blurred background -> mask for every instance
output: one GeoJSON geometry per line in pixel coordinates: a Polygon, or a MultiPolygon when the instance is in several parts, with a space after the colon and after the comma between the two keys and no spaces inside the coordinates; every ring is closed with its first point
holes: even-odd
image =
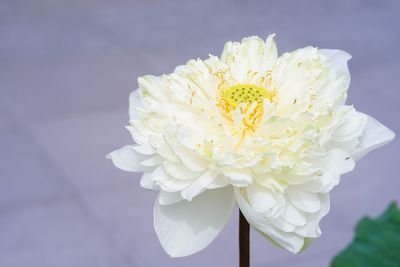
{"type": "MultiPolygon", "coordinates": [[[[264,38],[271,33],[277,33],[278,49],[283,52],[310,45],[326,48],[340,48],[353,54],[350,66],[352,81],[348,102],[355,105],[359,110],[372,115],[399,134],[400,76],[399,60],[400,24],[400,2],[396,0],[274,1],[219,0],[156,1],[92,0],[0,0],[0,267],[66,267],[237,266],[237,212],[229,225],[207,249],[189,258],[171,259],[164,253],[156,237],[152,222],[153,193],[139,187],[138,176],[115,169],[105,155],[114,149],[131,142],[129,134],[124,128],[128,120],[128,95],[136,86],[137,77],[146,74],[159,74],[172,72],[175,66],[193,58],[205,58],[210,54],[219,55],[227,40],[240,41],[244,36],[258,35],[264,38]]],[[[331,258],[351,241],[356,223],[361,216],[375,216],[383,211],[390,201],[400,200],[400,177],[398,173],[400,142],[398,137],[393,143],[374,152],[359,162],[354,171],[343,176],[341,184],[331,193],[331,211],[322,221],[323,234],[307,251],[297,256],[273,247],[256,233],[252,233],[252,267],[285,266],[293,267],[328,266],[331,258]]]]}

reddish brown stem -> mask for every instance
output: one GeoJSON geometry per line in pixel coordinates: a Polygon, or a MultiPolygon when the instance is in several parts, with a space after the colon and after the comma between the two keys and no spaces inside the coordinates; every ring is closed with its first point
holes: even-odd
{"type": "Polygon", "coordinates": [[[239,211],[239,247],[240,267],[250,267],[250,245],[249,247],[250,242],[249,229],[249,224],[246,219],[243,215],[241,211],[239,211]]]}

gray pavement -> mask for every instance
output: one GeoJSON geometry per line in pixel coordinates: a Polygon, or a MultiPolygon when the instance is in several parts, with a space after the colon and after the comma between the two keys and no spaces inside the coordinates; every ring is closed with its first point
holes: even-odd
{"type": "MultiPolygon", "coordinates": [[[[152,209],[154,194],[139,187],[138,176],[116,170],[104,156],[112,150],[130,142],[129,134],[123,128],[128,119],[127,106],[128,93],[136,87],[136,79],[139,75],[170,73],[175,66],[193,58],[205,58],[209,53],[219,55],[225,41],[252,35],[266,36],[270,33],[277,33],[278,48],[282,52],[309,45],[327,48],[342,48],[353,55],[350,65],[352,80],[349,101],[360,110],[372,115],[399,134],[400,130],[399,112],[400,92],[399,44],[400,1],[348,0],[324,1],[231,1],[191,0],[187,1],[69,0],[1,0],[0,8],[0,267],[68,267],[237,266],[237,212],[224,232],[206,250],[189,258],[169,259],[162,250],[152,227],[152,209]]],[[[398,174],[400,141],[397,140],[363,159],[352,173],[343,176],[341,184],[333,191],[331,212],[322,221],[323,235],[303,254],[295,256],[273,247],[256,233],[252,233],[252,261],[254,267],[271,266],[328,266],[330,259],[351,240],[356,221],[363,215],[378,215],[390,201],[400,200],[400,178],[398,174]]]]}

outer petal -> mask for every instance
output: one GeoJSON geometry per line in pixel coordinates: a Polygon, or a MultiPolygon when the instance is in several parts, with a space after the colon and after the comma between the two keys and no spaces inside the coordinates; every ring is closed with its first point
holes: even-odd
{"type": "Polygon", "coordinates": [[[315,238],[320,236],[321,235],[321,231],[319,225],[320,220],[329,212],[330,206],[329,194],[319,194],[320,201],[321,205],[321,209],[318,212],[310,214],[309,212],[307,215],[307,223],[302,227],[296,230],[295,232],[301,236],[315,238]]]}
{"type": "Polygon", "coordinates": [[[354,159],[357,160],[361,159],[364,156],[371,151],[384,145],[388,143],[394,139],[395,133],[383,125],[378,121],[372,117],[367,115],[368,119],[365,127],[361,137],[360,138],[359,143],[355,150],[351,153],[354,159]]]}
{"type": "Polygon", "coordinates": [[[152,176],[151,173],[143,173],[140,180],[140,184],[143,188],[151,190],[156,190],[160,188],[157,186],[155,181],[154,181],[152,176]]]}
{"type": "Polygon", "coordinates": [[[215,172],[210,170],[205,172],[199,177],[195,180],[194,179],[193,183],[181,192],[181,196],[185,199],[191,201],[192,199],[206,190],[208,185],[218,178],[219,175],[215,172]]]}
{"type": "Polygon", "coordinates": [[[343,79],[343,87],[347,89],[349,87],[350,83],[350,79],[351,79],[349,70],[347,65],[347,61],[351,59],[351,55],[348,53],[342,50],[334,49],[320,49],[319,51],[323,53],[325,55],[329,57],[330,61],[330,67],[335,73],[337,78],[339,78],[343,79]]]}
{"type": "Polygon", "coordinates": [[[129,116],[130,120],[136,120],[140,119],[139,112],[140,110],[144,108],[144,107],[141,101],[141,93],[140,89],[138,89],[130,93],[129,98],[129,116]]]}
{"type": "Polygon", "coordinates": [[[246,168],[245,168],[226,167],[222,169],[223,174],[227,177],[234,186],[246,186],[252,183],[253,177],[253,175],[250,169],[246,168]]]}
{"type": "Polygon", "coordinates": [[[153,181],[155,181],[156,185],[160,186],[162,190],[169,192],[177,192],[183,190],[188,187],[191,183],[191,181],[183,180],[176,179],[169,175],[162,166],[158,166],[151,174],[153,181]]]}
{"type": "Polygon", "coordinates": [[[297,208],[305,212],[312,213],[314,213],[321,209],[321,203],[318,194],[308,192],[300,190],[296,188],[292,189],[288,187],[287,192],[288,197],[293,205],[297,208]]]}
{"type": "Polygon", "coordinates": [[[207,191],[190,201],[182,201],[178,203],[166,206],[160,205],[158,199],[155,203],[154,210],[154,224],[157,235],[162,246],[167,253],[172,257],[182,257],[191,255],[202,250],[212,242],[223,228],[230,218],[234,206],[233,187],[225,187],[225,188],[207,191]]]}
{"type": "Polygon", "coordinates": [[[240,209],[247,220],[251,225],[265,237],[271,241],[276,245],[284,248],[294,253],[298,253],[302,248],[304,244],[304,238],[294,233],[288,233],[280,230],[270,224],[263,214],[256,211],[250,206],[248,202],[243,196],[240,189],[235,189],[235,196],[240,209]]]}
{"type": "Polygon", "coordinates": [[[250,203],[254,210],[258,212],[263,213],[266,218],[273,219],[277,218],[284,210],[285,202],[283,194],[275,192],[269,189],[263,187],[256,184],[247,186],[247,197],[250,203]]]}
{"type": "Polygon", "coordinates": [[[161,190],[159,194],[158,200],[160,205],[169,205],[177,203],[183,200],[179,192],[169,192],[161,190]]]}
{"type": "MultiPolygon", "coordinates": [[[[332,190],[335,186],[339,184],[340,180],[340,175],[352,171],[355,165],[355,162],[349,153],[343,150],[339,149],[332,149],[324,157],[318,158],[314,163],[322,170],[322,175],[314,177],[314,179],[303,184],[298,185],[292,189],[295,190],[303,190],[312,193],[327,193],[332,190]]],[[[314,212],[309,210],[308,212],[314,212]]]]}
{"type": "Polygon", "coordinates": [[[138,172],[148,171],[151,168],[140,165],[139,163],[147,159],[149,157],[147,156],[142,155],[135,151],[134,146],[133,146],[128,145],[121,148],[110,153],[106,156],[107,158],[112,160],[113,164],[118,168],[125,171],[138,172]]]}

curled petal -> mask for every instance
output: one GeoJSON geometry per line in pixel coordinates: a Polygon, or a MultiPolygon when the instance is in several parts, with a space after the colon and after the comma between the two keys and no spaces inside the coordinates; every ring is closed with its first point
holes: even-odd
{"type": "Polygon", "coordinates": [[[258,212],[252,208],[247,200],[243,196],[240,189],[235,188],[235,197],[240,209],[247,220],[253,227],[265,237],[271,241],[276,245],[284,248],[294,253],[298,253],[302,248],[304,244],[304,238],[292,232],[292,233],[285,232],[280,230],[271,224],[265,217],[263,213],[258,212]]]}
{"type": "Polygon", "coordinates": [[[185,165],[185,166],[194,171],[204,171],[208,166],[208,162],[205,160],[199,157],[195,152],[188,148],[182,145],[178,144],[177,143],[174,147],[174,151],[179,158],[185,165]]]}
{"type": "Polygon", "coordinates": [[[318,158],[315,163],[321,168],[322,174],[318,176],[314,176],[314,179],[312,180],[297,186],[297,189],[313,193],[327,193],[332,190],[335,186],[339,184],[340,180],[340,175],[352,171],[355,165],[355,162],[349,153],[343,150],[339,149],[333,149],[324,157],[318,158]]]}
{"type": "Polygon", "coordinates": [[[140,184],[143,188],[147,189],[154,190],[158,189],[158,186],[157,186],[155,181],[154,181],[152,176],[151,173],[143,173],[143,174],[140,180],[140,184]]]}
{"type": "Polygon", "coordinates": [[[353,109],[346,114],[346,119],[343,124],[342,124],[333,132],[333,136],[332,137],[335,141],[344,142],[352,140],[361,136],[364,129],[367,121],[367,117],[365,114],[358,112],[353,109]]]}
{"type": "Polygon", "coordinates": [[[286,190],[288,197],[293,205],[297,208],[305,212],[312,213],[319,211],[321,207],[321,203],[318,194],[313,193],[300,190],[296,188],[292,189],[293,188],[289,188],[286,190]]]}
{"type": "Polygon", "coordinates": [[[200,176],[203,173],[199,172],[196,172],[189,169],[184,165],[181,163],[177,163],[166,161],[163,163],[165,171],[171,176],[177,179],[184,180],[193,180],[200,176]]]}
{"type": "Polygon", "coordinates": [[[334,49],[320,49],[319,51],[323,53],[325,55],[329,57],[330,63],[330,69],[334,72],[337,79],[342,79],[343,85],[343,86],[346,90],[349,87],[351,78],[347,63],[351,58],[352,56],[348,53],[342,50],[334,49]]]}
{"type": "Polygon", "coordinates": [[[142,172],[151,170],[151,168],[144,166],[140,165],[139,163],[143,161],[147,160],[147,156],[142,155],[135,151],[134,146],[128,145],[121,148],[110,153],[106,156],[107,158],[112,160],[113,164],[118,168],[125,171],[138,172],[142,172]]]}
{"type": "Polygon", "coordinates": [[[199,177],[195,180],[194,179],[193,183],[181,192],[181,196],[185,199],[190,201],[196,196],[200,194],[206,190],[209,184],[213,182],[214,180],[218,178],[218,174],[216,172],[212,171],[206,171],[199,177]]]}
{"type": "Polygon", "coordinates": [[[239,186],[246,186],[252,183],[253,177],[253,175],[250,169],[246,168],[241,168],[227,167],[222,170],[224,175],[230,180],[232,185],[239,186]]]}
{"type": "Polygon", "coordinates": [[[161,190],[159,194],[158,200],[160,205],[169,205],[177,203],[183,200],[179,192],[169,192],[161,190]]]}
{"type": "Polygon", "coordinates": [[[183,190],[188,187],[191,183],[191,181],[186,180],[182,180],[176,179],[169,175],[162,166],[158,166],[151,174],[152,178],[156,183],[156,184],[160,186],[162,190],[169,192],[177,192],[183,190]]]}
{"type": "Polygon", "coordinates": [[[329,194],[320,194],[318,195],[321,208],[318,211],[314,213],[309,213],[305,216],[307,216],[307,223],[302,227],[299,228],[294,232],[301,236],[309,238],[316,238],[320,236],[321,235],[321,231],[319,225],[320,220],[329,212],[330,206],[329,194]]]}
{"type": "Polygon", "coordinates": [[[167,253],[172,257],[182,257],[191,255],[202,250],[213,241],[227,223],[231,215],[234,206],[233,187],[225,187],[225,188],[207,191],[198,196],[191,201],[182,201],[178,203],[170,205],[160,205],[158,199],[155,203],[154,210],[154,224],[157,235],[162,246],[167,253]]]}
{"type": "Polygon", "coordinates": [[[152,155],[156,153],[156,151],[149,145],[140,145],[132,147],[134,150],[140,154],[145,155],[152,155]]]}
{"type": "Polygon", "coordinates": [[[286,202],[286,207],[284,212],[282,213],[281,218],[291,224],[297,226],[304,226],[307,222],[306,213],[294,207],[290,202],[286,202]]]}
{"type": "Polygon", "coordinates": [[[140,110],[143,109],[143,105],[141,99],[141,93],[140,89],[138,89],[129,94],[129,116],[130,120],[136,120],[140,119],[140,110]]]}
{"type": "Polygon", "coordinates": [[[386,144],[393,140],[395,136],[395,133],[386,127],[378,121],[372,117],[367,115],[368,119],[358,145],[354,151],[352,151],[352,155],[355,160],[359,160],[369,152],[386,144]]]}
{"type": "Polygon", "coordinates": [[[255,211],[262,213],[269,219],[274,219],[278,217],[284,210],[285,203],[284,196],[280,193],[275,192],[271,190],[256,184],[254,184],[247,187],[247,197],[251,205],[255,211]]]}

